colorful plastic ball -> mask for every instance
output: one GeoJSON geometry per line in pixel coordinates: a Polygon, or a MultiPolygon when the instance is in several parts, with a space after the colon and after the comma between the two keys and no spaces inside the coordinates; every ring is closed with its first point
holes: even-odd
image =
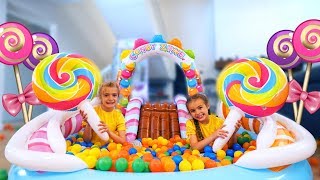
{"type": "Polygon", "coordinates": [[[239,150],[240,151],[235,151],[234,154],[234,158],[236,158],[240,157],[243,153],[243,152],[239,150]]]}
{"type": "Polygon", "coordinates": [[[166,172],[174,172],[174,170],[175,170],[177,165],[176,164],[173,160],[169,158],[170,159],[165,160],[163,164],[164,170],[166,172]]]}
{"type": "Polygon", "coordinates": [[[97,162],[97,158],[94,156],[90,156],[92,155],[85,157],[85,159],[84,160],[88,167],[89,168],[91,169],[94,168],[97,162]]]}
{"type": "Polygon", "coordinates": [[[198,85],[197,87],[196,85],[196,88],[199,92],[203,92],[203,86],[202,85],[198,85]]]}
{"type": "Polygon", "coordinates": [[[226,152],[222,150],[218,150],[217,153],[217,157],[221,158],[222,159],[226,156],[226,152]]]}
{"type": "Polygon", "coordinates": [[[204,157],[207,157],[213,160],[215,160],[217,157],[218,156],[214,153],[206,153],[205,152],[204,157]]]}
{"type": "Polygon", "coordinates": [[[191,171],[192,167],[191,163],[190,162],[186,160],[182,160],[179,165],[179,170],[182,171],[191,171]]]}
{"type": "Polygon", "coordinates": [[[143,172],[150,172],[149,164],[151,164],[149,162],[145,162],[145,168],[143,172]]]}
{"type": "Polygon", "coordinates": [[[180,155],[179,155],[175,155],[177,156],[173,156],[172,159],[178,166],[179,164],[183,159],[180,155]]]}
{"type": "Polygon", "coordinates": [[[162,164],[160,160],[158,159],[154,159],[150,162],[149,167],[151,172],[162,172],[163,170],[162,164]]]}
{"type": "Polygon", "coordinates": [[[211,168],[217,167],[217,165],[216,161],[215,161],[211,159],[209,161],[208,159],[205,163],[205,167],[206,169],[211,168]]]}
{"type": "Polygon", "coordinates": [[[122,79],[120,82],[120,86],[123,88],[128,88],[130,84],[129,80],[127,79],[122,79]]]}
{"type": "Polygon", "coordinates": [[[186,71],[185,74],[188,79],[191,79],[195,77],[195,71],[191,69],[190,69],[186,71]]]}
{"type": "Polygon", "coordinates": [[[124,107],[126,107],[128,103],[128,98],[124,97],[122,97],[119,102],[120,105],[124,107]]]}
{"type": "Polygon", "coordinates": [[[240,134],[243,136],[246,134],[250,134],[246,131],[244,131],[240,134]]]}
{"type": "Polygon", "coordinates": [[[123,172],[127,170],[128,166],[128,161],[124,158],[118,158],[120,159],[116,160],[115,167],[118,173],[119,172],[123,172]]]}
{"type": "Polygon", "coordinates": [[[237,151],[241,149],[242,148],[240,144],[236,143],[234,145],[233,143],[232,149],[235,151],[237,151]]]}
{"type": "Polygon", "coordinates": [[[104,158],[100,158],[97,162],[97,165],[96,166],[100,169],[98,170],[106,171],[110,170],[110,169],[112,165],[112,159],[109,157],[102,157],[104,158]]]}
{"type": "Polygon", "coordinates": [[[136,154],[137,153],[137,149],[133,148],[130,148],[129,151],[130,156],[132,154],[136,154]]]}
{"type": "Polygon", "coordinates": [[[180,146],[176,145],[173,146],[173,151],[180,150],[180,146]]]}
{"type": "Polygon", "coordinates": [[[133,71],[134,70],[136,65],[135,62],[131,62],[133,63],[129,63],[125,65],[126,69],[130,70],[128,71],[133,71]]]}
{"type": "Polygon", "coordinates": [[[130,78],[132,74],[129,70],[125,69],[126,70],[122,70],[121,75],[122,77],[126,79],[130,78]]]}
{"type": "Polygon", "coordinates": [[[194,159],[196,160],[192,161],[192,169],[195,170],[199,170],[204,169],[205,166],[203,161],[199,159],[194,159]]]}
{"type": "Polygon", "coordinates": [[[187,148],[185,147],[181,147],[180,150],[182,153],[182,155],[187,148]]]}
{"type": "Polygon", "coordinates": [[[204,153],[213,153],[212,148],[211,146],[205,146],[204,149],[204,153]]]}
{"type": "Polygon", "coordinates": [[[196,79],[192,78],[194,79],[189,79],[187,82],[189,87],[191,88],[195,88],[197,84],[197,83],[196,79]]]}
{"type": "Polygon", "coordinates": [[[143,172],[145,168],[145,163],[142,159],[138,158],[134,160],[132,164],[132,168],[134,172],[143,172]]]}
{"type": "MultiPolygon", "coordinates": [[[[170,156],[174,151],[174,149],[168,149],[168,151],[167,151],[170,156]]],[[[179,147],[179,149],[180,149],[180,148],[179,147]]]]}
{"type": "Polygon", "coordinates": [[[234,156],[234,150],[230,149],[229,148],[226,152],[226,155],[232,157],[234,156]]]}
{"type": "Polygon", "coordinates": [[[0,169],[0,178],[1,180],[5,180],[8,179],[8,173],[6,169],[0,169]]]}

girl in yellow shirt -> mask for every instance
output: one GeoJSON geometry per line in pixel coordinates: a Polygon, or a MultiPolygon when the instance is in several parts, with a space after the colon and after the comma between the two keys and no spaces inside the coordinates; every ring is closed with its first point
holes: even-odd
{"type": "MultiPolygon", "coordinates": [[[[222,129],[226,125],[223,125],[224,121],[222,119],[210,114],[210,107],[208,99],[205,95],[201,94],[197,94],[190,96],[187,100],[186,105],[189,112],[193,119],[188,120],[186,123],[186,131],[187,137],[190,141],[190,146],[191,144],[192,149],[202,150],[206,146],[214,142],[218,137],[222,138],[226,138],[228,132],[222,129]]],[[[235,138],[231,136],[231,141],[228,142],[229,147],[233,143],[235,138]]],[[[236,125],[236,131],[241,125],[240,120],[236,125]]]]}
{"type": "MultiPolygon", "coordinates": [[[[122,143],[122,144],[126,142],[125,133],[126,128],[125,125],[125,120],[121,112],[115,108],[118,101],[119,93],[119,89],[118,85],[114,82],[104,82],[100,87],[98,95],[101,101],[100,105],[94,108],[96,112],[100,118],[99,131],[102,133],[107,132],[110,138],[116,143],[122,143]]],[[[93,131],[89,124],[90,123],[85,123],[85,127],[84,131],[83,138],[85,142],[100,142],[102,146],[107,143],[100,139],[98,135],[93,131]]],[[[85,122],[87,121],[87,115],[81,111],[81,115],[82,115],[85,122]]]]}

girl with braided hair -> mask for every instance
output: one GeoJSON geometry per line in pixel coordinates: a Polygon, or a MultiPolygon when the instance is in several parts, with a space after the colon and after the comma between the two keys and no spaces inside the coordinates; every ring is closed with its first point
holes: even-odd
{"type": "MultiPolygon", "coordinates": [[[[191,144],[192,149],[196,149],[202,151],[205,146],[210,145],[219,137],[222,138],[226,138],[228,133],[228,132],[222,129],[225,125],[223,126],[224,120],[210,113],[210,105],[207,97],[203,94],[198,93],[192,96],[188,97],[186,104],[188,110],[193,119],[188,120],[186,123],[186,131],[187,137],[190,141],[190,146],[191,144]]],[[[228,141],[228,146],[232,146],[236,137],[231,137],[229,143],[228,141]]],[[[236,133],[241,124],[240,119],[236,125],[236,133]]]]}

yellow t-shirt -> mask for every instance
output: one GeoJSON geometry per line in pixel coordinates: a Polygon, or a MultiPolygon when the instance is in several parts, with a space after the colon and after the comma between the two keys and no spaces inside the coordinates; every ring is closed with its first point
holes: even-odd
{"type": "MultiPolygon", "coordinates": [[[[200,123],[199,124],[203,137],[205,138],[209,136],[216,131],[223,125],[224,121],[224,120],[220,118],[215,116],[216,115],[209,115],[209,122],[208,124],[204,124],[200,123]]],[[[186,132],[188,140],[190,137],[188,136],[192,135],[196,135],[196,129],[193,118],[186,121],[186,132]]]]}
{"type": "MultiPolygon", "coordinates": [[[[102,121],[110,128],[108,129],[116,133],[117,133],[120,131],[125,131],[126,129],[125,124],[125,120],[122,114],[118,109],[114,109],[113,111],[109,112],[104,111],[101,107],[102,106],[96,106],[94,108],[100,119],[102,121]]],[[[93,131],[92,137],[92,143],[99,142],[101,143],[101,145],[108,143],[100,139],[100,137],[94,132],[93,131]]]]}

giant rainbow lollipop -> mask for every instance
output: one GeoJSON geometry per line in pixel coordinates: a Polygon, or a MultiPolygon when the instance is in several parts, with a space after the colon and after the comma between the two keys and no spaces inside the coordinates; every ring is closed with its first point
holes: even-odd
{"type": "MultiPolygon", "coordinates": [[[[24,61],[29,55],[31,51],[33,42],[31,35],[28,29],[19,23],[13,22],[9,22],[0,25],[0,62],[9,65],[13,65],[19,94],[23,94],[23,90],[20,75],[18,64],[24,61]]],[[[26,107],[25,103],[22,103],[22,107],[23,117],[26,124],[29,120],[27,113],[26,107]]]]}
{"type": "MultiPolygon", "coordinates": [[[[283,69],[287,69],[288,73],[289,81],[293,80],[293,77],[292,68],[297,67],[302,61],[302,60],[295,51],[293,47],[292,42],[293,31],[289,30],[281,30],[272,35],[272,36],[269,40],[267,46],[267,52],[269,59],[277,64],[283,69]]],[[[297,104],[293,103],[294,115],[295,119],[297,116],[297,104]]]]}
{"type": "Polygon", "coordinates": [[[220,138],[216,139],[212,147],[214,151],[222,148],[228,141],[235,130],[235,123],[243,116],[250,118],[251,117],[262,117],[271,115],[280,109],[284,104],[287,98],[289,89],[286,76],[283,70],[273,62],[267,59],[261,58],[251,58],[249,59],[240,59],[233,62],[226,67],[220,74],[218,78],[216,87],[219,98],[231,109],[224,123],[226,125],[223,129],[229,132],[227,138],[223,139],[220,138]]]}
{"type": "MultiPolygon", "coordinates": [[[[310,76],[312,65],[312,63],[319,62],[320,60],[320,20],[313,19],[302,22],[298,27],[297,27],[293,35],[293,45],[295,50],[298,54],[304,61],[308,62],[303,85],[303,91],[307,91],[308,84],[310,76]]],[[[302,100],[300,100],[297,118],[296,121],[299,125],[300,124],[302,116],[303,109],[304,103],[302,100]]]]}
{"type": "MultiPolygon", "coordinates": [[[[33,71],[39,62],[45,58],[50,55],[55,54],[59,52],[58,46],[54,38],[49,35],[45,33],[38,32],[32,34],[33,42],[33,47],[31,52],[29,56],[23,63],[27,68],[33,71]]],[[[32,110],[33,106],[31,105],[29,105],[28,114],[29,119],[31,119],[32,114],[32,110]]]]}
{"type": "Polygon", "coordinates": [[[106,141],[110,138],[107,133],[100,133],[98,126],[100,120],[92,106],[86,99],[93,99],[97,93],[101,81],[101,77],[99,69],[92,61],[82,56],[74,54],[59,53],[47,57],[38,64],[34,70],[32,80],[33,78],[32,86],[35,93],[39,100],[45,105],[53,109],[60,110],[72,110],[77,107],[87,113],[89,123],[93,129],[101,139],[106,141]]]}

